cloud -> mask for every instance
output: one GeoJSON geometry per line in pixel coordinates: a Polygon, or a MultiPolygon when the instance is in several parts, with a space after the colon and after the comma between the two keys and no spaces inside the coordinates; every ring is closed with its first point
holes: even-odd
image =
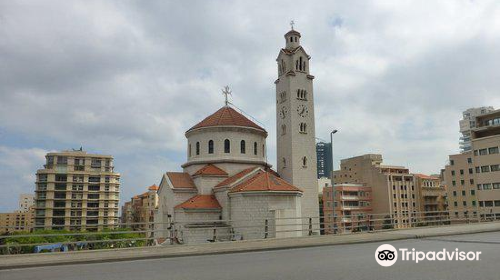
{"type": "MultiPolygon", "coordinates": [[[[415,172],[437,173],[449,155],[458,151],[458,121],[462,111],[470,107],[487,105],[500,107],[499,87],[500,35],[499,4],[495,1],[449,1],[430,4],[419,1],[374,2],[368,1],[312,1],[307,3],[285,1],[150,1],[138,3],[134,1],[53,1],[35,4],[28,1],[5,1],[0,3],[0,128],[9,137],[0,138],[0,146],[11,151],[33,151],[61,150],[82,146],[88,151],[115,155],[116,170],[122,173],[122,201],[159,180],[163,171],[180,168],[185,159],[184,131],[223,105],[222,87],[228,83],[233,91],[233,103],[264,124],[268,132],[269,161],[275,162],[276,153],[274,80],[278,74],[275,59],[284,42],[289,20],[294,18],[296,29],[302,33],[302,43],[311,57],[311,71],[314,76],[317,137],[328,139],[331,128],[337,128],[335,154],[337,159],[368,153],[382,153],[388,163],[409,166],[415,172]]],[[[4,164],[0,179],[8,178],[9,186],[1,185],[0,191],[11,189],[29,191],[27,181],[43,163],[26,155],[25,160],[34,162],[10,174],[4,164]]],[[[0,197],[0,209],[5,209],[11,198],[0,197]]]]}

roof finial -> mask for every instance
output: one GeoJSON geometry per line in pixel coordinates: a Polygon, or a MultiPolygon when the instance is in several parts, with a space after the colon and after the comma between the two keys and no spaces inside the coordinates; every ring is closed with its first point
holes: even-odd
{"type": "Polygon", "coordinates": [[[294,20],[291,20],[290,23],[291,29],[294,30],[294,24],[295,24],[294,20]]]}
{"type": "Polygon", "coordinates": [[[232,97],[231,91],[229,87],[230,86],[225,86],[222,91],[223,95],[225,95],[225,104],[227,107],[229,103],[228,99],[228,95],[231,95],[232,97]]]}

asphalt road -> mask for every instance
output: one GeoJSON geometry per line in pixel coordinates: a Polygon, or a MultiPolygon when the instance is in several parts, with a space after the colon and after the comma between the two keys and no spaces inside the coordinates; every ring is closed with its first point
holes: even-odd
{"type": "Polygon", "coordinates": [[[350,279],[450,279],[454,280],[465,279],[500,279],[500,232],[488,233],[388,242],[396,248],[414,248],[421,251],[438,251],[445,248],[450,251],[457,249],[464,251],[481,251],[480,261],[425,261],[417,263],[398,260],[392,267],[380,267],[374,259],[375,250],[381,243],[369,243],[271,251],[160,259],[94,264],[72,265],[8,270],[0,271],[0,280],[58,279],[73,280],[81,279],[118,280],[137,280],[141,279],[154,280],[186,279],[193,280],[212,279],[223,280],[248,279],[271,280],[315,279],[350,279]]]}

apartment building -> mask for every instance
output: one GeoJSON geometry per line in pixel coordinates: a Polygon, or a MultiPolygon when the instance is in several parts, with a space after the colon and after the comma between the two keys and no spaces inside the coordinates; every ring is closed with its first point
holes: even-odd
{"type": "Polygon", "coordinates": [[[159,198],[157,192],[160,187],[153,185],[148,187],[146,192],[139,195],[134,196],[130,201],[126,202],[122,208],[122,223],[126,224],[127,227],[134,228],[144,229],[148,228],[153,229],[154,225],[152,224],[148,225],[147,223],[154,223],[154,214],[158,207],[159,198]]]}
{"type": "Polygon", "coordinates": [[[19,197],[19,209],[13,212],[9,213],[0,213],[0,234],[10,233],[14,232],[25,231],[31,231],[33,226],[34,218],[33,200],[33,196],[29,194],[21,194],[19,197]]]}
{"type": "Polygon", "coordinates": [[[420,201],[415,186],[414,175],[410,173],[408,168],[401,166],[382,165],[382,155],[378,154],[367,154],[342,160],[340,170],[334,171],[334,179],[336,184],[360,184],[371,187],[371,211],[374,221],[374,228],[381,228],[385,222],[392,222],[396,228],[403,228],[410,227],[413,222],[415,222],[418,214],[420,201]]]}
{"type": "Polygon", "coordinates": [[[419,202],[419,212],[424,212],[419,215],[424,218],[420,220],[428,222],[434,220],[442,221],[447,219],[447,194],[445,185],[443,184],[440,176],[436,175],[414,174],[415,182],[415,186],[417,190],[417,195],[419,202]]]}
{"type": "Polygon", "coordinates": [[[330,234],[336,232],[350,232],[365,231],[371,228],[370,220],[372,217],[372,208],[371,204],[372,198],[372,191],[371,187],[361,184],[344,184],[335,184],[335,193],[333,193],[333,188],[330,186],[323,188],[323,194],[322,198],[325,227],[325,233],[330,234]],[[335,195],[335,210],[333,207],[333,198],[335,195]],[[331,214],[335,212],[335,216],[331,214]]]}
{"type": "Polygon", "coordinates": [[[0,213],[0,234],[12,233],[22,231],[31,231],[33,226],[33,210],[29,210],[24,212],[17,211],[10,213],[0,213]]]}
{"type": "Polygon", "coordinates": [[[486,107],[470,108],[463,112],[463,119],[459,121],[460,131],[462,135],[459,142],[461,151],[463,153],[471,151],[472,147],[471,137],[472,133],[472,128],[476,127],[476,117],[494,111],[494,108],[490,106],[486,107]]]}
{"type": "Polygon", "coordinates": [[[445,181],[448,188],[448,192],[449,212],[451,217],[467,219],[478,214],[484,217],[493,217],[500,216],[500,155],[499,151],[500,145],[500,110],[495,110],[475,117],[474,125],[471,129],[471,150],[465,153],[449,156],[449,162],[446,166],[444,172],[445,181]]]}
{"type": "Polygon", "coordinates": [[[74,150],[54,153],[47,153],[46,162],[43,169],[39,169],[36,174],[35,223],[35,228],[78,230],[100,230],[104,228],[113,228],[118,222],[118,217],[120,177],[119,173],[114,172],[113,157],[109,155],[89,154],[81,150],[74,150]]]}
{"type": "Polygon", "coordinates": [[[28,212],[32,208],[34,204],[34,200],[35,196],[34,194],[21,194],[19,197],[19,207],[18,211],[23,212],[28,212]]]}

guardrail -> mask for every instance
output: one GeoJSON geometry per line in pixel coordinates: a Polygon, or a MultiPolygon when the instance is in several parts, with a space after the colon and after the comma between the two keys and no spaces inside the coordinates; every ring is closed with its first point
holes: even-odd
{"type": "MultiPolygon", "coordinates": [[[[45,230],[39,226],[32,227],[31,232],[17,232],[0,235],[0,254],[11,254],[30,253],[50,251],[69,251],[134,247],[194,243],[219,242],[227,242],[237,240],[326,235],[331,234],[354,234],[360,232],[370,232],[428,226],[437,226],[462,223],[476,223],[500,220],[500,214],[480,212],[476,209],[472,209],[454,213],[451,217],[448,211],[409,212],[404,214],[393,214],[389,213],[375,214],[358,214],[338,216],[327,215],[318,217],[276,218],[262,219],[181,221],[158,223],[153,222],[121,223],[112,225],[106,224],[98,224],[93,226],[108,228],[101,231],[86,231],[82,232],[72,231],[45,230]]],[[[0,230],[12,229],[16,227],[0,227],[0,230]]]]}

